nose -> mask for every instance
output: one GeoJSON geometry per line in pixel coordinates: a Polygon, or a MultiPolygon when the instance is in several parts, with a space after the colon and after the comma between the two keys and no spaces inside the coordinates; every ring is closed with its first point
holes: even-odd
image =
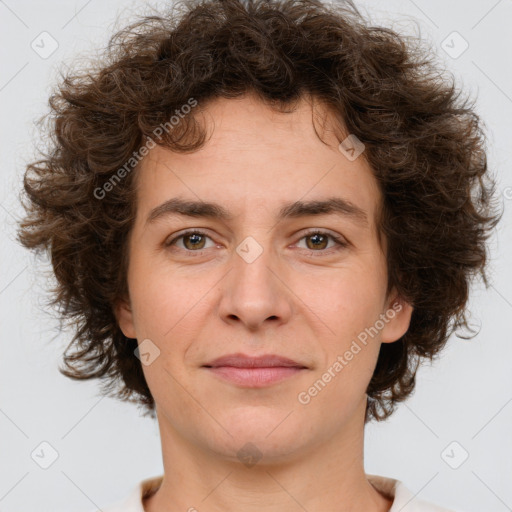
{"type": "MultiPolygon", "coordinates": [[[[292,293],[286,284],[282,269],[275,254],[271,249],[265,248],[255,259],[246,257],[242,246],[240,252],[233,252],[231,270],[221,282],[222,292],[219,308],[219,313],[223,321],[233,324],[243,324],[248,330],[255,331],[264,328],[266,324],[277,326],[289,321],[292,313],[292,293]]],[[[249,252],[255,250],[253,245],[249,252]]]]}

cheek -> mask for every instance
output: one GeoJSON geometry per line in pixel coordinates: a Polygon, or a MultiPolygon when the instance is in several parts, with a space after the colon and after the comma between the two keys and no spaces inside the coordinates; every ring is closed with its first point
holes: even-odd
{"type": "Polygon", "coordinates": [[[342,405],[339,414],[356,403],[365,393],[375,367],[380,347],[380,332],[376,333],[371,329],[379,318],[385,291],[385,281],[368,267],[358,269],[352,268],[337,269],[335,278],[322,280],[322,292],[315,295],[315,306],[311,306],[322,322],[320,326],[323,331],[318,341],[324,355],[316,377],[321,381],[318,385],[321,390],[325,383],[325,390],[320,393],[323,397],[318,400],[318,405],[323,404],[327,407],[333,402],[342,405]]]}
{"type": "Polygon", "coordinates": [[[374,324],[380,315],[385,293],[385,282],[383,278],[374,272],[370,266],[358,268],[352,267],[334,269],[324,276],[306,281],[302,276],[298,294],[305,298],[304,302],[326,325],[331,336],[341,340],[346,340],[348,336],[355,336],[367,327],[374,324]]]}
{"type": "Polygon", "coordinates": [[[188,323],[196,308],[200,308],[201,298],[204,294],[204,285],[191,278],[187,279],[180,277],[180,272],[172,269],[167,265],[162,265],[161,261],[150,254],[140,251],[134,255],[129,273],[130,291],[134,312],[134,318],[137,332],[146,337],[162,341],[172,335],[173,331],[180,328],[183,323],[188,323]]]}
{"type": "Polygon", "coordinates": [[[137,278],[132,281],[132,292],[135,329],[140,342],[148,338],[157,348],[158,358],[155,363],[143,368],[148,385],[157,389],[162,385],[173,388],[176,383],[167,372],[175,376],[181,382],[188,370],[187,365],[196,360],[194,340],[199,339],[211,306],[205,295],[207,289],[203,278],[197,280],[180,278],[179,274],[161,271],[155,267],[150,269],[134,266],[134,278],[137,270],[137,278]]]}

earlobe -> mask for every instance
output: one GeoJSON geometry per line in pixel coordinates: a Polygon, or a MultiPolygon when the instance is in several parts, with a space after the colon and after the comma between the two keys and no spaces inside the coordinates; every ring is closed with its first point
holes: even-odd
{"type": "Polygon", "coordinates": [[[115,309],[115,313],[119,327],[123,333],[127,338],[136,338],[135,327],[134,329],[133,313],[129,301],[124,299],[117,302],[115,309]]]}
{"type": "Polygon", "coordinates": [[[390,301],[388,306],[384,313],[385,319],[385,325],[381,333],[381,341],[384,343],[391,343],[396,341],[402,337],[407,332],[409,328],[413,310],[413,306],[398,295],[392,295],[393,299],[390,301]]]}

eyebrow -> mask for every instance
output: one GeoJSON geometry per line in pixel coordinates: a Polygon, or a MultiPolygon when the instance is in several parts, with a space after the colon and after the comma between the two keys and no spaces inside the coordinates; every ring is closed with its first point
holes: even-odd
{"type": "MultiPolygon", "coordinates": [[[[339,197],[332,197],[324,200],[298,201],[285,204],[280,210],[277,216],[277,220],[281,221],[287,218],[295,218],[306,216],[333,214],[346,217],[360,224],[368,226],[368,218],[365,211],[350,201],[339,197]]],[[[158,219],[170,215],[179,215],[193,217],[201,217],[229,221],[236,217],[222,206],[216,203],[210,202],[186,200],[178,198],[172,198],[151,210],[146,220],[146,224],[153,223],[158,219]]]]}

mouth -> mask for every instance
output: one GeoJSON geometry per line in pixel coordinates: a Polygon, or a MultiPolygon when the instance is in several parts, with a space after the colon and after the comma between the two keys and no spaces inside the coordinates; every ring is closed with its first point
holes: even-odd
{"type": "Polygon", "coordinates": [[[232,354],[218,358],[203,366],[207,370],[220,379],[242,387],[257,388],[266,387],[297,375],[308,369],[307,366],[285,357],[276,355],[265,355],[257,357],[248,356],[239,354],[232,354]]]}
{"type": "Polygon", "coordinates": [[[211,373],[225,381],[228,381],[242,387],[259,388],[271,385],[297,375],[306,370],[305,368],[291,367],[272,367],[244,368],[228,366],[220,366],[218,367],[206,367],[211,373]]]}
{"type": "Polygon", "coordinates": [[[222,356],[211,361],[203,366],[208,367],[223,367],[227,366],[239,368],[270,368],[274,367],[297,368],[307,368],[303,364],[283,356],[274,354],[267,354],[259,356],[251,356],[240,353],[235,353],[222,356]]]}

